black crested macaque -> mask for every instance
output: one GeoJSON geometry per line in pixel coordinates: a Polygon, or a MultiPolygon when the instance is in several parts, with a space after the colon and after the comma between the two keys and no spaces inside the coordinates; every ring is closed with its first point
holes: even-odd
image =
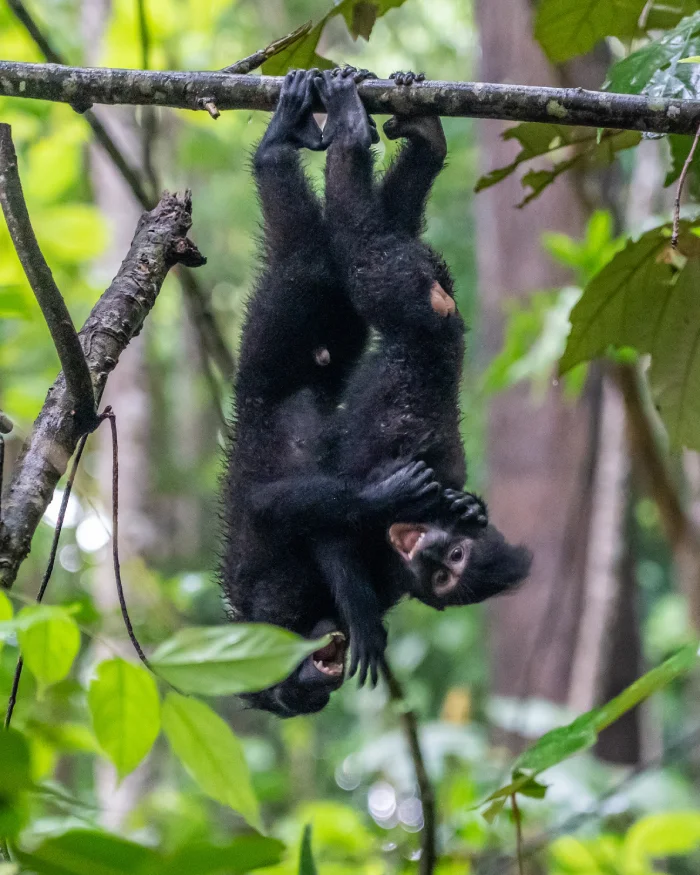
{"type": "MultiPolygon", "coordinates": [[[[246,697],[250,705],[285,716],[320,711],[343,679],[348,634],[355,648],[363,646],[362,630],[351,629],[340,615],[332,594],[354,585],[347,566],[336,571],[343,581],[328,579],[336,570],[328,565],[320,569],[311,537],[316,530],[376,527],[384,531],[402,509],[410,516],[432,501],[439,488],[426,464],[412,459],[385,469],[375,480],[351,481],[324,474],[319,468],[321,436],[338,405],[349,376],[366,345],[367,325],[351,306],[333,259],[321,205],[308,185],[299,158],[300,148],[323,149],[322,136],[310,110],[317,71],[293,71],[286,76],[277,109],[255,154],[253,165],[263,216],[263,268],[248,306],[235,388],[236,404],[234,437],[228,455],[223,497],[224,544],[220,576],[231,620],[278,624],[311,639],[338,629],[331,643],[305,660],[289,678],[274,687],[246,697]]],[[[380,611],[373,589],[366,590],[366,614],[373,616],[380,611]]],[[[354,650],[362,671],[369,656],[361,650],[354,650]]]]}
{"type": "MultiPolygon", "coordinates": [[[[444,260],[420,239],[426,201],[433,182],[445,162],[446,144],[439,117],[393,118],[384,126],[388,137],[407,141],[379,185],[375,180],[371,145],[376,132],[357,93],[354,69],[324,71],[317,85],[328,114],[323,136],[329,144],[326,162],[326,217],[334,256],[356,311],[380,337],[350,374],[339,411],[332,422],[326,468],[342,479],[359,484],[379,476],[386,467],[410,460],[424,461],[444,489],[420,515],[397,515],[388,529],[365,520],[344,538],[320,534],[314,539],[316,553],[326,568],[335,567],[333,594],[341,616],[368,636],[368,643],[357,648],[368,657],[372,677],[382,657],[382,614],[406,592],[435,608],[479,602],[514,586],[528,575],[532,557],[526,547],[509,545],[495,527],[488,525],[485,507],[478,497],[462,492],[467,471],[460,434],[458,394],[464,349],[464,326],[455,304],[452,280],[444,260]],[[368,596],[364,589],[374,589],[381,608],[373,617],[367,614],[368,596]],[[362,615],[362,621],[348,621],[354,615],[362,615]]],[[[409,84],[406,74],[397,74],[398,84],[409,84]]]]}

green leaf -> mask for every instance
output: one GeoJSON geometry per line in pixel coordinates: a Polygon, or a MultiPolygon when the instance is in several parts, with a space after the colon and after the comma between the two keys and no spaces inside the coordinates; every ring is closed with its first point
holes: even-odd
{"type": "Polygon", "coordinates": [[[534,27],[535,36],[551,61],[558,63],[588,52],[605,36],[630,36],[636,32],[639,19],[646,0],[539,0],[534,27]]]}
{"type": "MultiPolygon", "coordinates": [[[[12,620],[13,612],[12,605],[9,599],[4,592],[0,591],[0,623],[6,622],[12,620]]],[[[2,637],[0,637],[0,651],[2,650],[4,642],[2,637]]]]}
{"type": "Polygon", "coordinates": [[[698,11],[699,5],[698,0],[655,0],[649,11],[646,22],[646,28],[647,32],[662,30],[669,30],[677,26],[682,19],[698,11]]]}
{"type": "Polygon", "coordinates": [[[236,838],[227,846],[217,846],[202,842],[193,842],[169,855],[164,864],[158,867],[157,875],[215,875],[243,875],[256,869],[274,865],[280,861],[284,847],[281,841],[257,835],[245,835],[236,838]]]}
{"type": "Polygon", "coordinates": [[[516,760],[513,768],[512,781],[495,791],[478,805],[491,804],[484,814],[493,820],[502,810],[505,799],[515,793],[522,792],[528,795],[540,795],[544,786],[533,780],[538,775],[567,758],[594,745],[599,733],[652,694],[667,685],[673,680],[691,670],[698,663],[698,647],[695,643],[684,648],[672,657],[640,678],[607,704],[584,713],[566,726],[559,727],[545,734],[516,760]]]}
{"type": "Polygon", "coordinates": [[[273,56],[262,65],[262,74],[269,76],[279,76],[294,68],[305,69],[316,67],[320,69],[327,69],[335,66],[332,62],[318,55],[316,49],[327,20],[333,16],[331,12],[311,29],[307,35],[293,44],[283,51],[273,56]]]}
{"type": "Polygon", "coordinates": [[[641,677],[611,701],[589,713],[594,715],[594,724],[597,732],[601,731],[655,692],[669,685],[673,680],[687,673],[696,666],[698,659],[698,646],[696,642],[685,647],[664,662],[641,677]]]}
{"type": "Polygon", "coordinates": [[[492,171],[479,179],[474,187],[477,192],[496,184],[514,173],[520,165],[537,157],[548,156],[566,148],[563,159],[545,169],[531,170],[522,179],[522,185],[531,189],[518,206],[522,207],[535,198],[560,175],[571,168],[600,168],[611,164],[617,152],[636,146],[641,141],[641,134],[637,132],[604,129],[600,135],[595,129],[562,125],[525,122],[505,130],[501,137],[505,140],[516,139],[522,149],[510,164],[492,171]]]}
{"type": "Polygon", "coordinates": [[[368,40],[377,19],[391,9],[401,6],[406,0],[340,0],[309,32],[306,36],[296,42],[284,51],[274,56],[263,64],[262,71],[264,75],[283,75],[292,68],[307,69],[314,67],[325,70],[337,65],[333,62],[317,54],[318,44],[326,24],[334,17],[342,15],[354,40],[359,36],[368,40]]]}
{"type": "Polygon", "coordinates": [[[669,246],[668,226],[650,230],[637,241],[630,241],[587,285],[581,298],[571,312],[572,327],[560,366],[560,372],[564,373],[573,366],[601,355],[611,346],[631,346],[643,352],[652,342],[655,332],[655,323],[662,317],[675,271],[664,255],[669,246]]]}
{"type": "Polygon", "coordinates": [[[29,748],[25,737],[15,729],[0,729],[0,796],[11,796],[29,788],[32,784],[31,777],[31,766],[29,748]]]}
{"type": "Polygon", "coordinates": [[[23,735],[14,729],[0,729],[0,838],[14,837],[23,826],[27,815],[25,792],[32,786],[30,750],[27,741],[23,735]]]}
{"type": "Polygon", "coordinates": [[[164,678],[184,692],[205,695],[229,695],[264,689],[287,677],[302,660],[329,641],[328,637],[313,643],[281,628],[262,624],[236,623],[214,627],[194,627],[183,629],[159,647],[151,659],[151,663],[164,678]]]}
{"type": "Polygon", "coordinates": [[[700,242],[687,223],[682,223],[678,255],[670,248],[668,226],[653,229],[636,241],[631,241],[589,284],[571,314],[572,329],[560,367],[561,374],[580,362],[590,360],[605,353],[610,348],[631,347],[641,354],[651,354],[652,363],[648,376],[652,394],[673,448],[688,447],[700,450],[700,404],[697,397],[700,386],[700,301],[697,292],[700,281],[700,242]]]}
{"type": "Polygon", "coordinates": [[[23,608],[16,617],[17,633],[20,650],[26,665],[35,677],[42,688],[63,680],[69,673],[80,648],[80,634],[77,624],[66,610],[59,607],[42,605],[23,608]]]}
{"type": "Polygon", "coordinates": [[[318,875],[318,871],[313,857],[312,846],[312,828],[311,824],[305,824],[300,851],[299,866],[298,875],[318,875]]]}
{"type": "Polygon", "coordinates": [[[225,722],[210,708],[202,702],[174,693],[169,693],[163,705],[162,717],[163,727],[172,748],[190,775],[207,795],[238,812],[256,829],[262,830],[258,802],[253,790],[250,775],[241,744],[225,722]]]}
{"type": "Polygon", "coordinates": [[[17,858],[22,865],[38,875],[136,875],[150,865],[154,866],[158,858],[156,852],[144,846],[101,832],[86,830],[72,830],[58,837],[47,839],[30,854],[17,849],[17,858]]]}
{"type": "Polygon", "coordinates": [[[96,736],[102,748],[116,768],[120,778],[130,773],[148,754],[160,730],[160,705],[156,683],[152,675],[142,667],[131,664],[119,658],[99,663],[96,677],[90,683],[88,694],[88,703],[96,736]]]}
{"type": "Polygon", "coordinates": [[[630,873],[645,873],[649,871],[648,864],[653,859],[689,854],[700,845],[700,813],[693,811],[657,814],[645,817],[633,824],[625,838],[622,850],[623,870],[630,873]]]}
{"type": "Polygon", "coordinates": [[[693,64],[681,63],[688,55],[700,54],[700,11],[681,20],[676,27],[614,64],[608,72],[608,77],[603,87],[613,93],[650,94],[650,106],[657,98],[670,98],[691,99],[698,96],[698,76],[693,64]]]}

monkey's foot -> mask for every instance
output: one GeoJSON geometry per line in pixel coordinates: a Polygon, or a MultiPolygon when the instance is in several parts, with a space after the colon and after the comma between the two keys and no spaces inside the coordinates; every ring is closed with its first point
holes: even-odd
{"type": "Polygon", "coordinates": [[[263,148],[283,143],[287,143],[317,151],[325,148],[320,129],[312,114],[312,105],[314,96],[315,80],[319,73],[318,69],[289,71],[285,76],[276,110],[261,144],[263,148]]]}
{"type": "Polygon", "coordinates": [[[315,80],[317,89],[328,114],[328,118],[323,131],[324,148],[336,139],[341,140],[346,145],[359,145],[366,148],[379,140],[375,122],[367,113],[357,91],[357,83],[369,78],[377,78],[367,70],[359,70],[349,66],[322,72],[315,80]]]}
{"type": "Polygon", "coordinates": [[[417,74],[411,71],[404,72],[400,71],[390,74],[390,79],[394,80],[395,84],[399,86],[409,86],[414,82],[421,82],[425,80],[425,74],[421,72],[417,74]]]}
{"type": "Polygon", "coordinates": [[[477,496],[472,494],[449,489],[444,489],[443,496],[449,507],[450,512],[457,516],[461,523],[476,526],[474,527],[482,528],[486,526],[488,522],[487,509],[485,504],[482,499],[477,496]]]}

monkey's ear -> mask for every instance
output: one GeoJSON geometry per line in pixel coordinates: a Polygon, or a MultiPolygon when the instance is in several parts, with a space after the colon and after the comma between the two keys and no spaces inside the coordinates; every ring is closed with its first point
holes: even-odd
{"type": "Polygon", "coordinates": [[[426,530],[425,526],[412,523],[394,523],[389,529],[389,540],[392,546],[406,561],[410,562],[414,556],[419,543],[426,530]]]}

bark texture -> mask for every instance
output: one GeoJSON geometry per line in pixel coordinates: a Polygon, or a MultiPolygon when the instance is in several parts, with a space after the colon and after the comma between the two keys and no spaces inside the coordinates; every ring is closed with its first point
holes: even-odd
{"type": "MultiPolygon", "coordinates": [[[[541,78],[526,77],[532,84],[495,84],[491,82],[453,82],[427,81],[409,86],[398,86],[391,80],[367,80],[360,84],[359,90],[367,111],[379,114],[428,114],[564,124],[682,134],[695,133],[700,123],[700,101],[657,98],[586,90],[582,88],[550,88],[534,84],[549,79],[545,70],[541,78]]],[[[238,109],[273,110],[278,99],[283,78],[206,72],[160,71],[70,67],[61,65],[0,61],[0,95],[69,103],[78,111],[85,111],[95,104],[153,105],[211,112],[238,109]]],[[[514,68],[524,66],[511,44],[504,40],[500,49],[507,47],[514,68]]],[[[504,8],[503,29],[511,29],[512,20],[523,17],[504,8]]],[[[484,67],[493,60],[485,57],[484,67]]],[[[497,77],[509,82],[512,77],[497,77]]]]}
{"type": "MultiPolygon", "coordinates": [[[[138,334],[145,319],[153,306],[169,269],[178,262],[193,266],[203,263],[204,259],[186,235],[191,225],[191,199],[189,193],[179,196],[165,193],[155,209],[141,217],[130,249],[113,282],[94,307],[79,335],[91,375],[96,397],[100,398],[108,376],[132,338],[138,334]]],[[[23,449],[3,499],[3,518],[0,522],[0,586],[9,588],[14,581],[20,565],[29,552],[33,534],[75,449],[80,433],[73,411],[73,403],[66,389],[65,379],[61,373],[49,391],[45,404],[23,449]]]]}

